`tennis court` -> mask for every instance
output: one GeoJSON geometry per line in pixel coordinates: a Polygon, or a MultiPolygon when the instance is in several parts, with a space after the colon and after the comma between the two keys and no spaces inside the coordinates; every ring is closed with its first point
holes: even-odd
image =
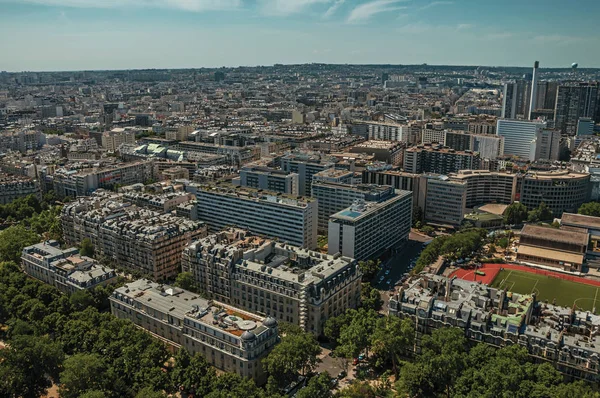
{"type": "Polygon", "coordinates": [[[524,294],[536,293],[538,301],[548,301],[551,305],[556,299],[555,304],[560,306],[571,307],[575,304],[578,309],[585,311],[591,311],[595,309],[595,313],[598,313],[600,301],[599,287],[558,278],[554,276],[544,275],[512,269],[502,269],[496,275],[490,286],[498,288],[505,288],[509,291],[524,294]]]}

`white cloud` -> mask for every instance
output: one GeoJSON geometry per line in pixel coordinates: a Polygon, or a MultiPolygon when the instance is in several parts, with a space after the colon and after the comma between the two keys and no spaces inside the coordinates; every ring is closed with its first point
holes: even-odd
{"type": "Polygon", "coordinates": [[[95,0],[21,0],[24,2],[52,6],[87,8],[124,8],[131,7],[168,8],[175,9],[198,12],[202,11],[225,10],[235,9],[242,6],[242,0],[95,0]]]}
{"type": "Polygon", "coordinates": [[[428,4],[427,4],[420,8],[420,10],[425,10],[431,8],[440,6],[445,5],[451,5],[455,3],[452,1],[434,1],[428,4]]]}
{"type": "Polygon", "coordinates": [[[331,3],[333,0],[261,0],[260,3],[262,4],[261,9],[263,14],[277,16],[286,16],[298,13],[315,4],[324,4],[331,3]]]}
{"type": "Polygon", "coordinates": [[[323,16],[324,18],[328,18],[332,16],[339,8],[341,6],[345,3],[345,0],[336,0],[328,9],[323,16]]]}
{"type": "Polygon", "coordinates": [[[401,7],[394,5],[405,0],[376,0],[368,3],[361,4],[353,9],[350,14],[347,20],[348,22],[353,23],[363,22],[369,19],[374,15],[385,12],[389,12],[404,9],[407,7],[401,7]]]}
{"type": "Polygon", "coordinates": [[[457,30],[467,30],[472,28],[476,25],[470,24],[462,23],[464,24],[458,24],[456,27],[457,30]]]}

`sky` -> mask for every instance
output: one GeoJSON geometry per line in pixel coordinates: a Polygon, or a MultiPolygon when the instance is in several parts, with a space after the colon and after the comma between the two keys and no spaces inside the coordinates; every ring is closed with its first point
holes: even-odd
{"type": "Polygon", "coordinates": [[[575,61],[582,67],[600,67],[600,38],[596,26],[600,11],[600,0],[461,0],[447,1],[425,0],[0,0],[0,71],[36,71],[243,66],[302,63],[403,64],[422,64],[501,66],[528,66],[538,59],[541,67],[568,67],[575,61]]]}

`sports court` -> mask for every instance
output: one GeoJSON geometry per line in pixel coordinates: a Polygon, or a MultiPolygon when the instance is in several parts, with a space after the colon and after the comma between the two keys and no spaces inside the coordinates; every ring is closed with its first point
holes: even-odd
{"type": "Polygon", "coordinates": [[[536,293],[538,301],[548,301],[551,305],[556,298],[556,305],[567,307],[572,307],[574,303],[578,309],[585,311],[591,311],[595,308],[597,313],[600,306],[600,297],[599,293],[600,287],[571,281],[562,279],[552,276],[544,275],[508,269],[502,269],[496,276],[491,285],[492,287],[501,288],[505,288],[509,291],[524,294],[536,293]]]}
{"type": "Polygon", "coordinates": [[[547,301],[551,304],[556,297],[556,304],[561,306],[572,307],[574,303],[578,309],[585,311],[591,311],[596,307],[596,314],[600,314],[600,282],[586,278],[545,270],[513,264],[485,264],[476,270],[470,269],[459,269],[451,275],[466,280],[483,283],[496,288],[505,288],[509,291],[524,294],[535,292],[539,301],[547,301]]]}

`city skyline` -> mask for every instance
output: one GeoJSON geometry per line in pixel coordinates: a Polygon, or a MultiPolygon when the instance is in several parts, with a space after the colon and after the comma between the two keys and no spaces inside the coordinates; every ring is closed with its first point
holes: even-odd
{"type": "Polygon", "coordinates": [[[105,1],[92,4],[82,0],[0,0],[0,34],[11,39],[0,42],[0,70],[21,71],[211,67],[309,63],[481,65],[492,66],[529,66],[537,58],[541,67],[568,67],[575,61],[583,68],[600,67],[600,55],[593,51],[600,43],[600,39],[594,33],[594,16],[600,12],[600,5],[590,0],[578,1],[576,5],[556,0],[549,1],[533,0],[526,3],[511,0],[496,4],[468,0],[446,1],[398,0],[252,0],[149,0],[105,1]]]}

